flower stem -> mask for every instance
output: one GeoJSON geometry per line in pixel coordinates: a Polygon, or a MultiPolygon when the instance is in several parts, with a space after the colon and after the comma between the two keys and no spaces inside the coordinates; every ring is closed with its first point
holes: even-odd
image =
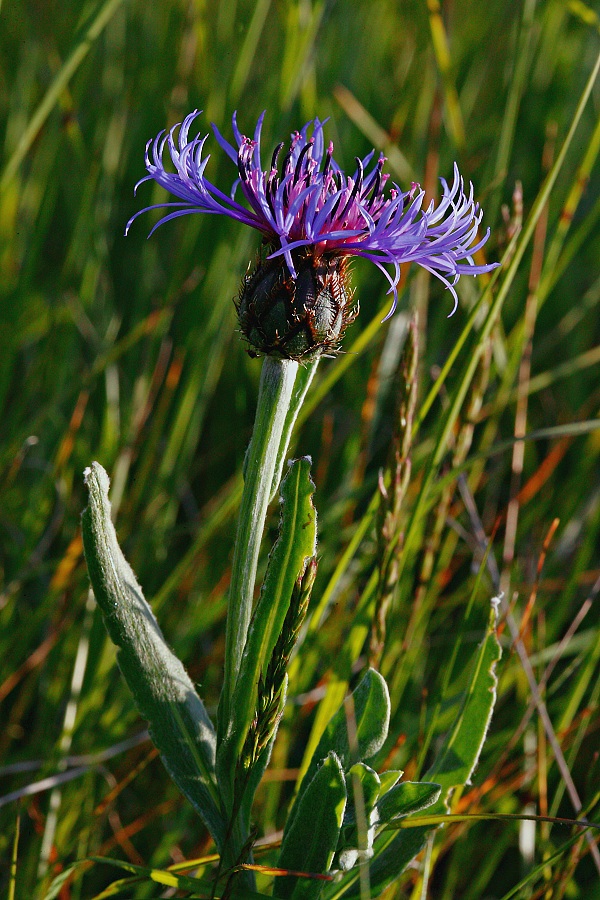
{"type": "Polygon", "coordinates": [[[272,493],[272,485],[288,411],[292,401],[294,384],[299,365],[296,361],[265,357],[262,370],[254,429],[246,457],[245,478],[234,551],[227,617],[224,682],[219,707],[218,735],[221,741],[225,735],[230,717],[230,706],[252,612],[254,587],[260,546],[267,510],[272,493]]]}

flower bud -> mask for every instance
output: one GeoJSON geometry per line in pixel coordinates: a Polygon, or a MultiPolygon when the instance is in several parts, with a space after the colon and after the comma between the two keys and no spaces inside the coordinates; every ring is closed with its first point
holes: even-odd
{"type": "Polygon", "coordinates": [[[309,251],[300,251],[292,255],[297,276],[293,278],[283,257],[260,259],[254,271],[245,277],[237,306],[241,331],[251,346],[248,351],[252,355],[264,354],[283,359],[306,360],[324,352],[332,354],[338,351],[346,327],[356,316],[357,310],[352,304],[352,292],[349,286],[349,266],[347,257],[338,255],[317,255],[309,251]]]}

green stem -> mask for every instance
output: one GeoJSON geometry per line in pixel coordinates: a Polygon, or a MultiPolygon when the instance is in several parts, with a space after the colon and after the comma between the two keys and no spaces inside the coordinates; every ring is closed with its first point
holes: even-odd
{"type": "Polygon", "coordinates": [[[286,419],[291,402],[298,366],[297,362],[266,357],[263,363],[254,429],[246,457],[245,478],[238,523],[229,595],[226,634],[224,681],[219,708],[218,732],[220,741],[225,736],[230,716],[230,706],[252,612],[254,588],[259,551],[286,419]]]}

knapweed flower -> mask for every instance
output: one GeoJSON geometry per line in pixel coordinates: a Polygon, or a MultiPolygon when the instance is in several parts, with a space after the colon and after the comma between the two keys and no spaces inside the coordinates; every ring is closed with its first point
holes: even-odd
{"type": "Polygon", "coordinates": [[[454,287],[461,274],[475,275],[495,268],[497,263],[476,266],[472,255],[486,243],[490,230],[477,242],[482,210],[474,201],[472,184],[467,196],[456,164],[452,186],[442,179],[442,199],[423,208],[425,193],[416,182],[405,193],[383,173],[385,157],[371,152],[363,159],[356,158],[356,170],[348,177],[333,158],[333,143],[325,149],[323,124],[317,117],[293,134],[283,158],[284,142],[275,147],[268,169],[262,166],[260,142],[264,112],[259,118],[252,139],[242,135],[233,114],[233,132],[237,147],[230,144],[213,124],[214,137],[238,170],[229,196],[209,181],[205,173],[210,156],[203,154],[208,135],[189,138],[190,127],[200,112],[194,111],[167,133],[162,132],[146,147],[146,168],[149,174],[139,182],[153,179],[179,200],[142,209],[128,222],[152,208],[172,208],[151,230],[174,218],[193,213],[224,214],[261,232],[265,248],[254,271],[246,275],[237,304],[241,330],[257,352],[284,358],[299,359],[338,348],[346,325],[356,314],[349,285],[349,261],[353,256],[369,259],[386,275],[394,298],[387,319],[396,307],[401,264],[416,263],[438,277],[453,294],[455,311],[458,300],[454,287]],[[164,162],[166,148],[175,172],[167,171],[164,162]]]}

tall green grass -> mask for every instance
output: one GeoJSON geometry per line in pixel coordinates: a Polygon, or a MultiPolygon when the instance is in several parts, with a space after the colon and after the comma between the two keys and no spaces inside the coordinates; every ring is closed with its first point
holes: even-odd
{"type": "MultiPolygon", "coordinates": [[[[462,668],[486,622],[489,597],[503,586],[519,636],[519,653],[507,624],[495,715],[471,789],[453,799],[454,813],[576,816],[570,796],[574,786],[585,814],[599,819],[600,640],[598,611],[600,523],[598,306],[600,301],[599,84],[580,102],[598,55],[599,16],[580,1],[448,2],[203,2],[5,3],[0,7],[0,293],[0,827],[1,889],[16,898],[43,897],[54,876],[75,860],[104,855],[138,866],[163,868],[211,854],[207,833],[166,776],[138,719],[89,593],[80,535],[84,467],[97,458],[110,473],[120,542],[177,653],[214,707],[221,685],[227,586],[243,459],[253,419],[260,365],[247,356],[237,334],[233,299],[256,246],[255,237],[224,218],[191,216],[166,224],[146,243],[149,217],[122,233],[132,213],[162,196],[146,183],[133,198],[146,140],[197,106],[226,133],[235,107],[243,131],[265,107],[265,148],[314,116],[325,118],[341,162],[383,147],[395,180],[419,180],[433,196],[455,160],[474,183],[493,234],[485,254],[505,264],[487,280],[460,280],[460,309],[449,320],[450,296],[423,274],[408,272],[399,313],[383,326],[385,281],[374,268],[357,261],[353,272],[362,313],[346,337],[345,354],[320,365],[293,442],[297,453],[313,455],[319,515],[319,570],[305,642],[291,672],[290,698],[256,812],[268,843],[281,828],[296,778],[331,711],[366,663],[372,612],[374,500],[393,429],[393,380],[411,306],[420,314],[419,402],[412,448],[412,476],[404,506],[404,548],[380,666],[393,694],[390,737],[377,762],[414,778],[426,771],[462,685],[462,668]],[[539,687],[536,706],[526,672],[528,658],[539,687]],[[481,567],[488,538],[494,538],[487,566],[481,567]]],[[[566,826],[472,819],[443,827],[426,852],[385,898],[600,897],[600,878],[589,843],[566,826]]],[[[65,880],[61,897],[92,898],[123,874],[105,864],[90,863],[65,880]]],[[[122,896],[169,896],[170,888],[142,876],[122,896]]],[[[232,166],[217,149],[211,161],[213,180],[228,190],[232,166]]],[[[277,857],[267,849],[256,860],[267,865],[277,857]]]]}

